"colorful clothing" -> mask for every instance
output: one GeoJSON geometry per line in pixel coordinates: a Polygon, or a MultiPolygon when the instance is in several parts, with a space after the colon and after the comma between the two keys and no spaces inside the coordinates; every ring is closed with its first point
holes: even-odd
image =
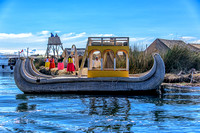
{"type": "Polygon", "coordinates": [[[64,68],[64,63],[59,62],[58,65],[58,70],[63,70],[64,68]]]}
{"type": "Polygon", "coordinates": [[[48,57],[45,61],[45,67],[48,68],[50,67],[50,63],[48,57]]]}
{"type": "Polygon", "coordinates": [[[54,59],[51,59],[50,61],[50,65],[49,69],[54,68],[55,68],[55,66],[54,59]]]}
{"type": "Polygon", "coordinates": [[[45,62],[45,67],[48,68],[50,67],[50,62],[45,62]]]}
{"type": "Polygon", "coordinates": [[[68,71],[72,72],[76,70],[75,69],[72,58],[68,58],[67,71],[68,71]]]}

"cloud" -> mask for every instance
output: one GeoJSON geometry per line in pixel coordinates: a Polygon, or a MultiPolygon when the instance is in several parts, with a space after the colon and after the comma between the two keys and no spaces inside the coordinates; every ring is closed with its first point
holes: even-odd
{"type": "Polygon", "coordinates": [[[192,43],[200,44],[200,40],[196,40],[194,41],[189,42],[192,43]]]}
{"type": "Polygon", "coordinates": [[[92,37],[110,37],[114,36],[114,34],[91,34],[92,37]]]}
{"type": "Polygon", "coordinates": [[[179,38],[185,40],[187,41],[196,39],[196,37],[188,36],[183,36],[179,38]]]}
{"type": "Polygon", "coordinates": [[[148,38],[129,38],[129,40],[133,42],[142,41],[146,40],[148,38]]]}
{"type": "Polygon", "coordinates": [[[146,47],[146,44],[151,44],[153,41],[154,40],[156,39],[153,37],[131,37],[129,38],[130,44],[137,44],[144,45],[144,43],[146,47]]]}
{"type": "Polygon", "coordinates": [[[37,34],[45,35],[50,34],[50,31],[42,31],[37,34]]]}
{"type": "Polygon", "coordinates": [[[69,40],[79,38],[84,37],[85,34],[86,36],[86,32],[81,32],[83,33],[77,34],[71,33],[62,35],[61,38],[61,39],[65,41],[65,40],[69,40]]]}
{"type": "Polygon", "coordinates": [[[64,34],[60,36],[62,39],[67,38],[75,34],[73,33],[66,33],[68,34],[64,34]]]}
{"type": "Polygon", "coordinates": [[[54,33],[60,33],[62,31],[54,31],[54,33]]]}
{"type": "Polygon", "coordinates": [[[32,33],[26,33],[14,34],[10,33],[12,34],[3,33],[0,33],[0,39],[11,39],[22,38],[26,38],[34,36],[33,35],[32,33]]]}

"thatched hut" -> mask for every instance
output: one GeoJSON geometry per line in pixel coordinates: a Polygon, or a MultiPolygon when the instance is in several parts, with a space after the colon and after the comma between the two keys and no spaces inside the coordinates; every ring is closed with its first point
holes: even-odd
{"type": "Polygon", "coordinates": [[[165,54],[168,50],[172,49],[175,45],[176,46],[184,47],[188,45],[183,41],[181,40],[175,40],[159,39],[159,38],[157,39],[152,43],[150,45],[145,51],[146,54],[150,54],[155,53],[165,54]]]}

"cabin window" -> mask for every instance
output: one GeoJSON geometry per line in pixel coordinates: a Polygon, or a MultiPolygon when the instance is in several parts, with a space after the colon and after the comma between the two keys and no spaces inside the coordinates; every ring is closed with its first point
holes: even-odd
{"type": "Polygon", "coordinates": [[[114,68],[114,52],[111,50],[106,50],[105,52],[104,50],[103,59],[103,69],[106,70],[113,70],[114,68]]]}
{"type": "Polygon", "coordinates": [[[2,69],[4,69],[4,67],[6,66],[2,65],[2,69]]]}
{"type": "Polygon", "coordinates": [[[101,52],[98,50],[94,50],[90,52],[88,60],[90,60],[88,62],[89,70],[101,70],[101,52]]]}
{"type": "Polygon", "coordinates": [[[127,63],[126,59],[127,53],[126,52],[121,50],[122,51],[118,51],[116,54],[116,69],[120,70],[121,69],[126,69],[126,61],[127,63]]]}

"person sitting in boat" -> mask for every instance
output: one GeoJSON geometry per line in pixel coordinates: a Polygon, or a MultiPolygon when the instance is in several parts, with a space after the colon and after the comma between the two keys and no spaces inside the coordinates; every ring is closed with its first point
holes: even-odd
{"type": "Polygon", "coordinates": [[[49,68],[50,66],[50,60],[48,56],[45,60],[45,68],[49,68]]]}
{"type": "Polygon", "coordinates": [[[68,72],[74,73],[72,72],[75,71],[72,57],[70,55],[68,58],[67,71],[68,72]]]}
{"type": "Polygon", "coordinates": [[[52,55],[50,62],[50,67],[48,68],[52,69],[50,68],[55,68],[54,57],[52,55]]]}
{"type": "Polygon", "coordinates": [[[101,67],[101,63],[99,59],[98,58],[97,56],[93,62],[93,69],[100,68],[101,67]]]}
{"type": "Polygon", "coordinates": [[[51,37],[54,37],[53,33],[51,33],[51,37]]]}
{"type": "Polygon", "coordinates": [[[58,60],[58,70],[63,70],[64,68],[63,58],[64,59],[62,56],[62,54],[58,60]]]}

